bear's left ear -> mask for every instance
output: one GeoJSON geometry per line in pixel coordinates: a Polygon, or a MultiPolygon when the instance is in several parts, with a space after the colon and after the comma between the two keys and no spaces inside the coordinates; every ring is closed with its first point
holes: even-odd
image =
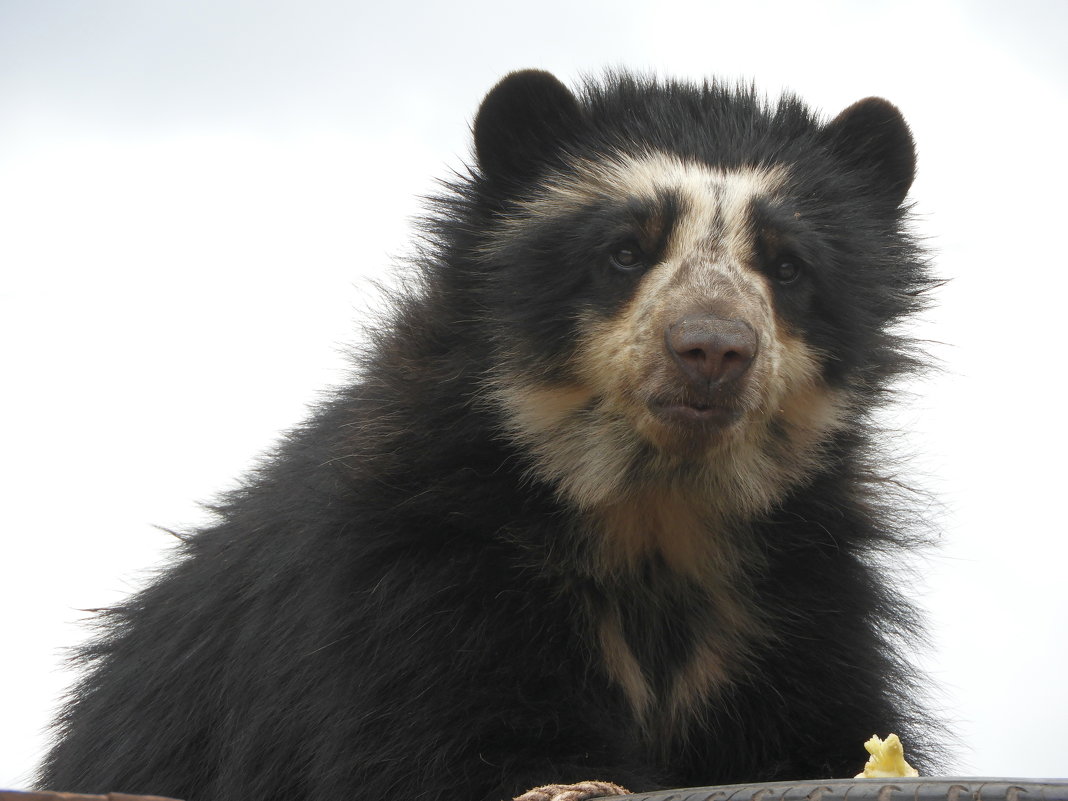
{"type": "Polygon", "coordinates": [[[903,117],[896,107],[884,99],[872,97],[857,102],[843,111],[823,129],[823,135],[832,152],[849,167],[865,176],[874,195],[896,206],[903,201],[914,179],[916,158],[913,138],[903,117]]]}
{"type": "Polygon", "coordinates": [[[547,159],[561,148],[569,134],[575,131],[581,123],[581,111],[573,94],[552,74],[537,69],[510,73],[490,91],[482,102],[474,123],[475,150],[482,173],[489,179],[506,187],[535,177],[547,159]]]}

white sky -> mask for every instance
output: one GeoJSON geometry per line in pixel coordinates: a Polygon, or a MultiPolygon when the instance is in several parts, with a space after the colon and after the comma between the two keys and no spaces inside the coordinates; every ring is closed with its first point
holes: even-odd
{"type": "Polygon", "coordinates": [[[406,248],[418,198],[468,156],[468,126],[482,94],[506,71],[527,66],[547,67],[567,81],[611,65],[653,69],[665,75],[745,77],[772,94],[790,87],[830,115],[866,95],[884,95],[904,109],[920,147],[920,175],[912,193],[947,285],[922,329],[947,371],[916,388],[917,399],[897,416],[921,480],[943,500],[944,544],[923,566],[924,587],[910,588],[930,611],[935,648],[925,659],[939,684],[946,718],[959,739],[958,774],[1031,777],[1068,776],[1063,730],[1068,715],[1064,515],[1066,432],[1061,357],[1065,278],[1065,132],[1068,128],[1068,2],[991,2],[656,2],[422,3],[232,0],[0,0],[0,421],[0,567],[0,786],[21,787],[43,748],[42,730],[69,675],[60,671],[61,651],[84,635],[82,609],[107,605],[133,589],[170,543],[153,525],[182,529],[205,519],[197,505],[228,486],[281,431],[299,421],[322,387],[344,380],[343,350],[375,303],[372,284],[406,248]]]}

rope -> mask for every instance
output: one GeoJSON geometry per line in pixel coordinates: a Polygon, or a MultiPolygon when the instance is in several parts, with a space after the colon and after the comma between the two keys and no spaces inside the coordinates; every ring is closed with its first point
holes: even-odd
{"type": "Polygon", "coordinates": [[[601,781],[586,781],[581,783],[562,785],[546,785],[532,789],[515,798],[514,801],[586,801],[595,797],[628,795],[629,791],[620,786],[613,783],[601,781]]]}

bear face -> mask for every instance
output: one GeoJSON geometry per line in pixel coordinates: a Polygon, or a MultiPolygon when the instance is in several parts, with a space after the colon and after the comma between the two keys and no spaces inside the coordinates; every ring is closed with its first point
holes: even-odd
{"type": "Polygon", "coordinates": [[[796,334],[780,310],[780,293],[805,291],[802,276],[777,274],[800,259],[771,250],[769,227],[757,228],[754,217],[759,204],[771,204],[784,183],[781,171],[721,171],[662,155],[577,166],[566,178],[550,181],[541,195],[519,204],[521,211],[503,224],[499,248],[487,248],[488,256],[508,257],[517,248],[552,250],[561,219],[577,233],[571,252],[550,255],[544,268],[585,273],[590,294],[570,322],[571,347],[555,357],[549,380],[530,378],[528,368],[498,371],[493,384],[512,432],[538,452],[538,464],[582,508],[617,499],[639,472],[645,480],[708,470],[721,478],[730,465],[760,497],[738,498],[737,512],[751,512],[766,505],[784,479],[757,479],[763,460],[773,472],[805,473],[801,466],[842,420],[846,392],[826,385],[818,353],[796,334]],[[559,446],[573,442],[575,453],[559,446]]]}
{"type": "Polygon", "coordinates": [[[616,550],[632,561],[666,530],[675,546],[655,546],[679,565],[696,563],[698,544],[709,541],[703,526],[680,525],[679,520],[744,520],[765,513],[819,469],[835,436],[853,430],[902,356],[891,323],[917,308],[923,270],[902,229],[900,205],[915,168],[912,138],[897,110],[881,99],[864,100],[823,126],[789,98],[773,111],[746,93],[710,89],[683,99],[669,86],[644,85],[641,103],[629,102],[625,83],[579,101],[544,72],[507,77],[487,98],[476,122],[476,142],[483,175],[484,206],[494,210],[477,250],[485,305],[502,321],[487,390],[509,436],[530,456],[530,469],[570,504],[600,521],[649,518],[640,509],[671,509],[662,524],[642,524],[644,543],[616,550]]]}

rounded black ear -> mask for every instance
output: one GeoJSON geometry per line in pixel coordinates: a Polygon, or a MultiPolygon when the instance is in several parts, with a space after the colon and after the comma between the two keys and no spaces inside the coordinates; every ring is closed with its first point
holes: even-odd
{"type": "Polygon", "coordinates": [[[867,176],[873,194],[897,206],[903,201],[913,181],[916,161],[914,142],[904,118],[896,107],[884,99],[872,97],[857,102],[840,113],[823,131],[833,153],[851,168],[867,176]]]}
{"type": "Polygon", "coordinates": [[[500,81],[485,97],[476,116],[474,127],[475,149],[478,163],[484,175],[491,180],[508,184],[534,177],[547,158],[559,149],[569,133],[574,131],[581,123],[581,113],[575,97],[556,77],[546,71],[526,70],[511,73],[500,81]]]}

